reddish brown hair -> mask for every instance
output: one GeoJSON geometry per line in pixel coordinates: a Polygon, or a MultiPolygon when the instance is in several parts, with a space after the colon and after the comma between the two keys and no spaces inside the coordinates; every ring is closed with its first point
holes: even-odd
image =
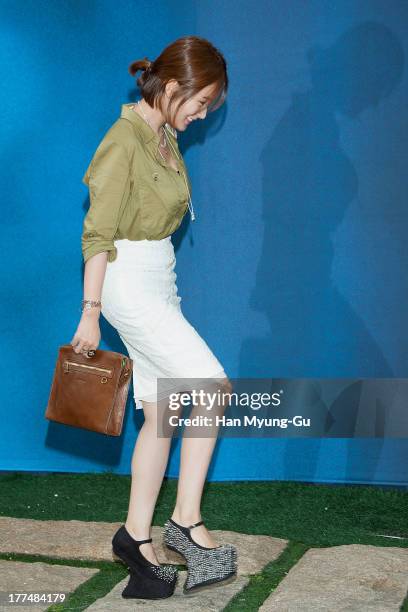
{"type": "Polygon", "coordinates": [[[212,112],[220,107],[226,98],[228,86],[228,80],[226,62],[222,53],[207,40],[196,36],[186,36],[176,40],[164,49],[156,60],[152,62],[146,58],[132,62],[127,69],[133,77],[139,70],[143,71],[141,76],[136,81],[141,91],[142,96],[150,106],[157,107],[162,111],[162,98],[168,81],[174,79],[178,82],[179,87],[172,95],[169,101],[169,114],[175,102],[179,102],[172,116],[173,119],[181,105],[205,87],[214,84],[214,90],[208,110],[212,112]]]}

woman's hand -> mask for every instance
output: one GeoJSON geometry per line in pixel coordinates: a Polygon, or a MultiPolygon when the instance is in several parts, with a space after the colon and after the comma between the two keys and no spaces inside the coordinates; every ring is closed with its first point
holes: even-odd
{"type": "Polygon", "coordinates": [[[101,336],[99,322],[99,316],[100,308],[92,308],[91,310],[83,312],[77,329],[70,343],[73,347],[75,353],[87,352],[89,350],[96,350],[101,340],[101,336]]]}

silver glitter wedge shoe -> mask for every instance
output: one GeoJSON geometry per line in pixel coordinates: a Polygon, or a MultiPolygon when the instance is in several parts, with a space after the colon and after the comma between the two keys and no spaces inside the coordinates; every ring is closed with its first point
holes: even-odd
{"type": "Polygon", "coordinates": [[[182,526],[170,518],[166,522],[164,526],[164,542],[169,549],[177,552],[185,558],[187,566],[187,578],[183,587],[183,594],[195,593],[209,587],[222,586],[235,580],[237,575],[237,549],[230,544],[226,544],[211,548],[201,546],[193,540],[190,533],[191,529],[202,524],[202,520],[188,527],[182,526]]]}

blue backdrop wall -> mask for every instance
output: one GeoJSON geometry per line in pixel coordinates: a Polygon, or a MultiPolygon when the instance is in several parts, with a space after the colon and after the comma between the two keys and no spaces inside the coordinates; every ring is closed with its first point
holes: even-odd
{"type": "MultiPolygon", "coordinates": [[[[148,1],[113,0],[1,1],[1,48],[2,256],[2,392],[0,470],[16,470],[130,473],[130,460],[143,412],[135,412],[130,393],[124,432],[119,440],[51,423],[43,418],[59,344],[69,343],[79,322],[83,272],[80,242],[83,218],[89,204],[87,190],[80,180],[102,136],[119,115],[121,104],[140,98],[126,67],[132,60],[146,56],[153,60],[173,39],[190,34],[206,37],[222,50],[228,62],[230,90],[224,107],[178,136],[191,175],[197,222],[186,221],[173,237],[177,255],[178,286],[184,313],[207,341],[231,377],[406,377],[408,355],[407,292],[407,174],[406,169],[408,4],[383,0],[324,2],[270,0],[148,1]]],[[[325,482],[408,484],[408,441],[404,439],[223,439],[217,444],[208,480],[293,480],[325,482]]],[[[102,319],[102,349],[125,351],[115,331],[102,319]]],[[[166,474],[177,478],[180,440],[175,440],[166,474]]]]}

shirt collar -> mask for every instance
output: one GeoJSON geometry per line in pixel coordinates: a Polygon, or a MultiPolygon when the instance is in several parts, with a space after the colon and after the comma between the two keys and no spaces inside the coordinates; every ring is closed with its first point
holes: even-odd
{"type": "MultiPolygon", "coordinates": [[[[121,117],[125,118],[132,122],[143,136],[144,143],[148,143],[153,140],[159,144],[160,139],[159,137],[143,118],[131,108],[136,103],[126,103],[121,105],[121,117]]],[[[172,128],[166,123],[165,126],[174,135],[172,128]]]]}

